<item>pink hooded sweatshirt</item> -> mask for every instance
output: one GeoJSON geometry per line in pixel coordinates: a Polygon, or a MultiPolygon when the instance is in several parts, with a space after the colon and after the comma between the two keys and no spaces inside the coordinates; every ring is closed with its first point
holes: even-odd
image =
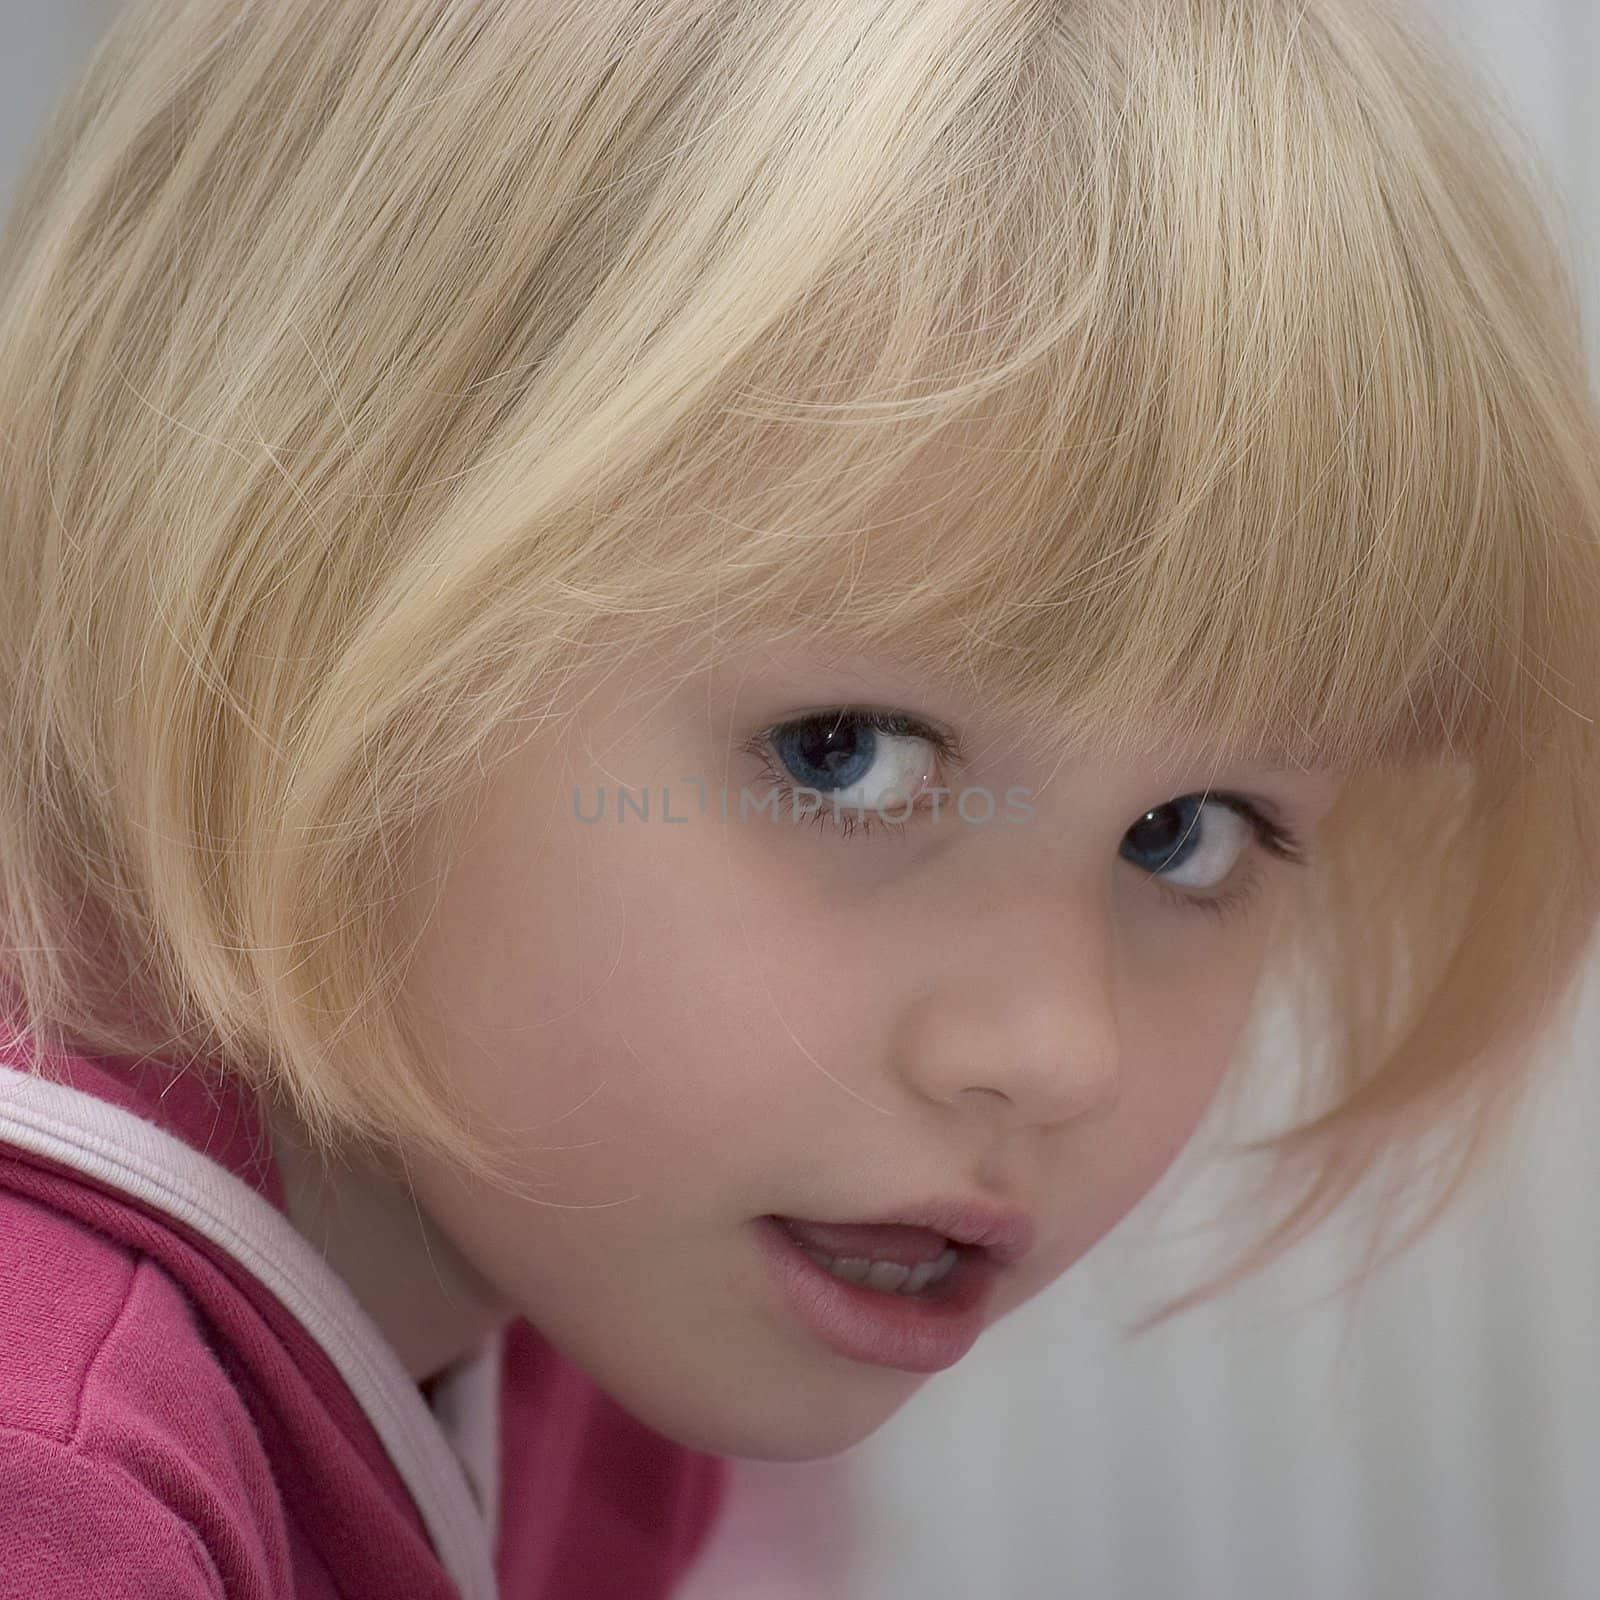
{"type": "Polygon", "coordinates": [[[10,1044],[0,1028],[0,1595],[5,1600],[616,1600],[665,1600],[700,1556],[726,1496],[728,1461],[674,1444],[627,1414],[521,1319],[422,1390],[345,1284],[292,1225],[255,1096],[235,1084],[157,1063],[67,1056],[36,1066],[27,1040],[10,1044]]]}

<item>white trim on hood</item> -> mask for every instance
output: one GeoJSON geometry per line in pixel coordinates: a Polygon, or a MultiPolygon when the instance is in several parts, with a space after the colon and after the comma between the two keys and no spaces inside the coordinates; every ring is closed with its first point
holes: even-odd
{"type": "MultiPolygon", "coordinates": [[[[0,1139],[79,1171],[100,1185],[121,1191],[178,1219],[234,1257],[277,1298],[324,1350],[362,1407],[417,1505],[438,1557],[466,1600],[498,1600],[493,1541],[495,1506],[479,1511],[466,1467],[415,1382],[352,1291],[275,1206],[231,1171],[155,1124],[81,1090],[0,1064],[0,1139]]],[[[482,1377],[498,1377],[499,1338],[492,1338],[483,1357],[482,1377]]]]}

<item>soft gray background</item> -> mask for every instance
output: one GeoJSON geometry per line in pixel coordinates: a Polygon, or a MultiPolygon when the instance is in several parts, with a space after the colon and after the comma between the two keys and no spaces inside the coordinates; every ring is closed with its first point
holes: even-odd
{"type": "Polygon", "coordinates": [[[0,0],[0,117],[0,206],[9,203],[17,168],[43,117],[115,8],[115,0],[0,0]]]}
{"type": "MultiPolygon", "coordinates": [[[[1530,1107],[1503,1158],[1452,1218],[1352,1309],[1320,1303],[1351,1256],[1351,1234],[1335,1234],[1231,1297],[1134,1344],[1119,1343],[1118,1328],[1215,1258],[1202,1228],[1221,1182],[1202,1142],[1162,1187],[1068,1278],[989,1333],[963,1365],[933,1380],[874,1438],[835,1462],[802,1466],[739,1465],[729,1522],[683,1600],[1464,1600],[1591,1600],[1600,1593],[1600,1379],[1600,1253],[1597,1249],[1600,993],[1592,983],[1570,1053],[1530,1107]]],[[[1589,349],[1600,357],[1600,7],[1592,0],[1428,0],[1429,6],[1492,71],[1539,150],[1562,199],[1587,298],[1589,349]]],[[[0,0],[0,203],[42,114],[113,9],[116,0],[0,0]]]]}

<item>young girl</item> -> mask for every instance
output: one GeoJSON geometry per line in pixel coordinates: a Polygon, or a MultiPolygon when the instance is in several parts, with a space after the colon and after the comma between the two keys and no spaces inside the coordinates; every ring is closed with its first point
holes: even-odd
{"type": "Polygon", "coordinates": [[[1443,1133],[1458,1178],[1563,1016],[1600,910],[1600,439],[1570,285],[1537,203],[1467,85],[1409,20],[1357,0],[131,0],[39,150],[0,252],[0,897],[8,1027],[0,1106],[0,1542],[14,1593],[61,1596],[667,1596],[708,1541],[730,1457],[799,1462],[848,1450],[1092,1247],[1153,1184],[1199,1121],[1263,995],[1291,990],[1305,1006],[1304,1119],[1272,1147],[1282,1213],[1242,1271],[1324,1218],[1364,1175],[1443,1133]]]}

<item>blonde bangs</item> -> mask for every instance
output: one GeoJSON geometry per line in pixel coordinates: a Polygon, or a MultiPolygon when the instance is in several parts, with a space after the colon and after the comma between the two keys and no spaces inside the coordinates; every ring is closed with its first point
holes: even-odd
{"type": "MultiPolygon", "coordinates": [[[[1042,749],[1104,750],[1196,732],[1228,751],[1348,770],[1445,758],[1513,770],[1552,739],[1585,735],[1600,680],[1600,631],[1590,625],[1600,487],[1580,364],[1559,314],[1551,242],[1509,163],[1468,116],[1399,92],[1411,39],[1395,44],[1375,111],[1373,70],[1335,21],[1294,8],[1193,5],[1166,10],[1078,6],[1005,76],[987,75],[911,164],[894,138],[869,172],[866,135],[844,120],[835,150],[794,152],[795,184],[768,164],[766,205],[683,292],[683,346],[640,361],[628,378],[663,400],[662,371],[693,372],[687,333],[729,356],[698,396],[681,383],[650,430],[671,443],[618,483],[612,524],[589,524],[589,578],[601,539],[631,558],[605,576],[630,632],[690,610],[726,634],[796,632],[859,652],[876,649],[970,683],[1020,712],[1042,749]],[[806,191],[797,175],[824,160],[853,163],[872,206],[842,228],[834,192],[806,191]],[[728,285],[760,282],[761,302],[728,309],[728,285]]],[[[975,32],[962,49],[979,61],[1026,8],[948,9],[975,32]]]]}

